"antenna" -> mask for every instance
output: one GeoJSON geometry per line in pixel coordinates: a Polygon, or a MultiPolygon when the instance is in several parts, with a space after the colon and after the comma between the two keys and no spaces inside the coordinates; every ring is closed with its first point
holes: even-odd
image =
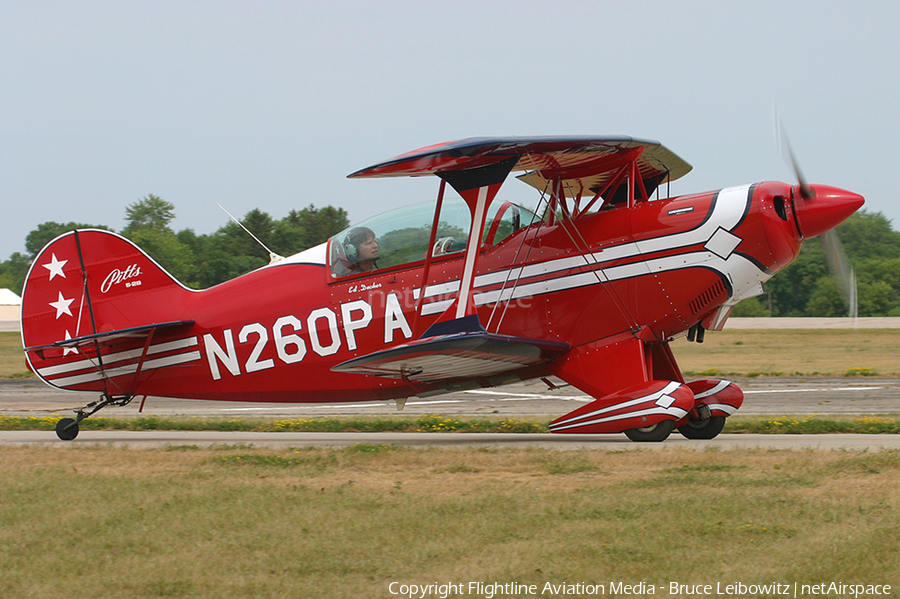
{"type": "Polygon", "coordinates": [[[273,264],[284,259],[284,257],[277,254],[272,251],[264,244],[238,220],[225,209],[222,205],[217,202],[217,204],[231,219],[234,222],[239,226],[259,244],[269,255],[270,260],[268,264],[273,264]]]}

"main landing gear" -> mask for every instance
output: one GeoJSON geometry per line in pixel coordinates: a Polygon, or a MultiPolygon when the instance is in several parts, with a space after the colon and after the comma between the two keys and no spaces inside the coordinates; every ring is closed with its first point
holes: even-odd
{"type": "Polygon", "coordinates": [[[103,394],[100,400],[91,403],[82,408],[76,410],[76,418],[64,418],[58,421],[56,425],[56,431],[58,438],[65,441],[69,441],[75,439],[79,432],[79,423],[94,414],[101,409],[108,406],[122,407],[127,405],[134,399],[135,395],[115,396],[111,396],[107,394],[103,394]]]}
{"type": "MultiPolygon", "coordinates": [[[[690,412],[685,420],[678,421],[684,423],[677,427],[678,432],[688,439],[698,439],[707,440],[715,438],[724,428],[726,416],[712,416],[710,408],[706,405],[700,404],[690,412]]],[[[672,420],[665,420],[655,424],[641,428],[625,430],[624,434],[631,440],[637,442],[660,442],[665,440],[675,428],[676,421],[672,420]]]]}
{"type": "Polygon", "coordinates": [[[635,442],[660,442],[665,440],[670,435],[674,428],[675,420],[664,420],[655,424],[645,427],[625,430],[624,433],[629,439],[635,442]]]}
{"type": "Polygon", "coordinates": [[[723,430],[726,419],[724,416],[716,416],[703,419],[690,419],[687,424],[679,427],[678,430],[683,436],[689,439],[713,439],[723,430]]]}

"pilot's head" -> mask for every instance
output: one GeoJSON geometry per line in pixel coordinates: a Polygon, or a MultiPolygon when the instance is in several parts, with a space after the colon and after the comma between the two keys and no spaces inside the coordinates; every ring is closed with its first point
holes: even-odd
{"type": "Polygon", "coordinates": [[[344,244],[346,253],[349,260],[358,264],[361,270],[372,270],[374,267],[374,263],[379,257],[379,248],[375,234],[372,230],[366,227],[353,227],[346,236],[344,244]]]}

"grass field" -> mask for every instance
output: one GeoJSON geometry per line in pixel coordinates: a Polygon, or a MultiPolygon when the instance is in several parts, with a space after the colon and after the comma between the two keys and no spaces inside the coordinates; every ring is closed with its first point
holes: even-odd
{"type": "MultiPolygon", "coordinates": [[[[97,416],[81,421],[81,430],[174,431],[204,431],[295,432],[452,432],[475,433],[549,433],[550,418],[459,418],[437,415],[409,416],[373,416],[300,418],[284,419],[265,417],[242,417],[238,418],[170,416],[134,416],[121,417],[97,416]]],[[[727,419],[723,433],[779,434],[900,434],[900,419],[895,415],[866,415],[746,416],[738,414],[727,419]]],[[[0,415],[0,430],[35,430],[54,431],[61,415],[33,416],[14,416],[0,415]]]]}
{"type": "Polygon", "coordinates": [[[582,583],[606,585],[607,596],[613,583],[654,585],[654,596],[669,596],[669,583],[700,584],[825,583],[882,584],[900,585],[900,527],[900,452],[863,453],[811,451],[584,451],[400,448],[383,445],[359,445],[341,449],[309,448],[273,452],[244,447],[199,448],[191,446],[144,450],[103,447],[0,447],[0,560],[4,598],[229,597],[391,597],[390,584],[467,582],[538,584],[582,583]]]}
{"type": "Polygon", "coordinates": [[[34,376],[27,369],[22,348],[21,337],[18,332],[0,332],[0,379],[21,378],[29,378],[34,376]]]}
{"type": "MultiPolygon", "coordinates": [[[[689,343],[683,338],[673,341],[673,348],[680,366],[687,376],[823,376],[827,377],[856,376],[900,377],[900,331],[895,329],[825,330],[808,329],[804,330],[729,330],[707,334],[703,344],[689,343]]],[[[0,378],[19,378],[33,376],[26,370],[19,334],[15,332],[0,332],[0,378]]]]}
{"type": "MultiPolygon", "coordinates": [[[[398,597],[403,585],[465,584],[466,591],[442,596],[497,597],[468,583],[535,585],[543,597],[585,596],[574,592],[541,592],[547,583],[602,585],[604,596],[614,596],[614,584],[641,585],[645,596],[671,597],[669,584],[845,584],[892,585],[891,597],[900,591],[900,527],[900,452],[683,450],[565,451],[498,448],[421,448],[362,444],[345,448],[299,448],[275,451],[245,446],[182,446],[143,450],[100,446],[0,447],[0,597],[51,599],[74,596],[105,598],[198,597],[207,598],[398,597]]],[[[867,331],[735,331],[707,335],[704,345],[676,341],[674,349],[683,368],[694,375],[778,376],[900,375],[892,332],[867,331]]],[[[809,432],[808,427],[882,427],[868,432],[896,432],[897,419],[845,417],[824,423],[820,419],[736,418],[730,423],[750,432],[809,432]]],[[[0,333],[0,377],[20,377],[25,372],[17,333],[0,333]]],[[[456,430],[470,423],[430,416],[421,422],[408,420],[418,430],[456,430]]],[[[335,423],[296,421],[259,423],[287,430],[335,423]]],[[[545,427],[546,422],[496,421],[492,426],[545,427]]],[[[134,418],[125,426],[170,427],[175,425],[134,418]]],[[[54,426],[50,418],[22,423],[25,428],[54,426]]],[[[83,422],[84,427],[115,425],[98,418],[83,422]]],[[[416,597],[442,597],[437,585],[416,597]]]]}
{"type": "Polygon", "coordinates": [[[900,377],[900,331],[893,329],[869,329],[849,330],[805,329],[801,330],[728,330],[706,334],[704,344],[690,343],[683,337],[673,342],[673,349],[680,366],[687,376],[703,374],[752,377],[757,376],[822,376],[826,377],[863,376],[900,377]]]}

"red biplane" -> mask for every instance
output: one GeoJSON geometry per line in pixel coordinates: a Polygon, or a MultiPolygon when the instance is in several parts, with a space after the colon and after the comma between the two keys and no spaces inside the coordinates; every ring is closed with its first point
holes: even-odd
{"type": "Polygon", "coordinates": [[[743,401],[741,389],[726,380],[685,381],[669,346],[679,336],[702,342],[705,331],[721,329],[735,304],[763,292],[762,284],[796,257],[802,240],[830,230],[864,204],[862,196],[829,186],[767,182],[666,199],[662,190],[692,167],[657,142],[626,137],[538,137],[534,138],[474,138],[423,148],[353,173],[352,178],[436,175],[440,180],[436,199],[379,215],[333,236],[330,241],[201,292],[185,288],[129,240],[102,230],[69,231],[48,244],[34,260],[22,296],[22,336],[29,367],[46,383],[63,389],[101,393],[100,398],[58,423],[59,438],[74,439],[80,421],[107,405],[125,405],[138,396],[270,402],[349,402],[404,399],[554,375],[595,399],[551,423],[555,433],[624,433],[634,441],[663,441],[676,427],[686,438],[714,438],[743,401]],[[537,211],[493,198],[513,170],[540,195],[537,211]]]}

